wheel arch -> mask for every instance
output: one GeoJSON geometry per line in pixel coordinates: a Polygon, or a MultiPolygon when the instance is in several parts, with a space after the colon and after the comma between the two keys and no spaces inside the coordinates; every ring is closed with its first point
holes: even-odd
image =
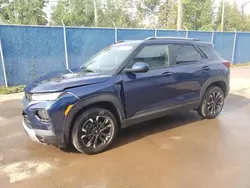
{"type": "Polygon", "coordinates": [[[117,119],[118,123],[120,124],[125,117],[125,113],[121,100],[112,94],[103,94],[101,95],[93,96],[81,99],[75,104],[73,106],[66,118],[64,124],[64,138],[66,142],[66,143],[70,143],[70,137],[72,128],[77,117],[85,110],[94,107],[102,107],[110,111],[114,114],[117,119]]]}
{"type": "Polygon", "coordinates": [[[220,87],[223,91],[225,95],[225,97],[228,95],[229,91],[229,81],[227,77],[219,76],[215,76],[217,77],[213,77],[209,79],[203,84],[200,94],[200,98],[202,99],[207,89],[211,86],[216,86],[220,87]]]}

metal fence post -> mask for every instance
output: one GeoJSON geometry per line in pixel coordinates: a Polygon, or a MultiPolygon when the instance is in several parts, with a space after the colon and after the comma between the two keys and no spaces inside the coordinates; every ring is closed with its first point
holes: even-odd
{"type": "Polygon", "coordinates": [[[115,30],[115,42],[118,42],[118,33],[117,28],[114,22],[113,21],[113,25],[115,30]]]}
{"type": "Polygon", "coordinates": [[[236,47],[237,35],[237,31],[233,28],[235,34],[234,35],[234,42],[233,47],[232,56],[231,63],[234,64],[235,52],[236,47]]]}
{"type": "Polygon", "coordinates": [[[5,85],[6,89],[8,87],[8,83],[7,78],[5,65],[3,51],[1,37],[0,40],[0,48],[1,58],[3,71],[4,77],[5,85]]]}
{"type": "Polygon", "coordinates": [[[155,33],[154,31],[154,34],[156,38],[157,36],[157,27],[156,29],[155,25],[153,25],[155,33]]]}
{"type": "Polygon", "coordinates": [[[210,28],[212,32],[211,39],[211,43],[214,44],[214,31],[211,26],[210,28]]]}
{"type": "Polygon", "coordinates": [[[188,30],[184,25],[183,27],[185,28],[186,32],[186,38],[188,38],[189,31],[188,30]]]}
{"type": "Polygon", "coordinates": [[[62,21],[63,29],[64,41],[65,55],[66,65],[66,69],[70,71],[72,73],[73,73],[69,68],[68,54],[67,45],[66,29],[66,28],[64,24],[63,19],[62,21]]]}

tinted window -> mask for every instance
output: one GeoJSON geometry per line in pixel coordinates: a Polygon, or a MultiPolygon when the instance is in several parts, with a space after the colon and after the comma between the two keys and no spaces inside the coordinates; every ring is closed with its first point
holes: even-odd
{"type": "Polygon", "coordinates": [[[151,69],[163,67],[169,66],[169,50],[168,45],[154,45],[150,46],[145,46],[136,56],[133,60],[133,64],[137,62],[143,62],[148,64],[150,68],[151,69]]]}
{"type": "Polygon", "coordinates": [[[179,45],[173,45],[172,50],[173,60],[173,64],[180,64],[194,62],[199,61],[201,60],[201,56],[199,52],[191,45],[183,45],[177,44],[179,45]]]}
{"type": "Polygon", "coordinates": [[[208,58],[209,59],[211,60],[220,59],[220,57],[210,45],[199,45],[197,46],[208,58]]]}

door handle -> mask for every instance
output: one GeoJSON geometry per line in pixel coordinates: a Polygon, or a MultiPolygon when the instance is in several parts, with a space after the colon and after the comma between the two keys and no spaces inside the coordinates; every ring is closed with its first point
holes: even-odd
{"type": "Polygon", "coordinates": [[[208,66],[204,66],[202,69],[202,70],[207,71],[211,70],[210,69],[210,67],[208,66]]]}
{"type": "Polygon", "coordinates": [[[173,72],[165,72],[161,75],[165,76],[169,76],[173,75],[173,72]]]}

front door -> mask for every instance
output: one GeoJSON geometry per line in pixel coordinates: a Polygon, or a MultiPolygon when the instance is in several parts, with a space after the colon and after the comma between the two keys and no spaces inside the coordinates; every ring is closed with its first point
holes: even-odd
{"type": "Polygon", "coordinates": [[[139,62],[143,62],[148,64],[150,68],[149,72],[143,73],[124,73],[123,85],[125,97],[125,107],[127,114],[128,118],[138,114],[166,106],[166,105],[170,105],[174,102],[173,100],[175,95],[174,92],[174,82],[175,84],[174,74],[169,66],[169,45],[163,44],[158,44],[154,45],[144,46],[138,54],[137,54],[129,65],[128,68],[132,67],[134,63],[139,62]]]}

